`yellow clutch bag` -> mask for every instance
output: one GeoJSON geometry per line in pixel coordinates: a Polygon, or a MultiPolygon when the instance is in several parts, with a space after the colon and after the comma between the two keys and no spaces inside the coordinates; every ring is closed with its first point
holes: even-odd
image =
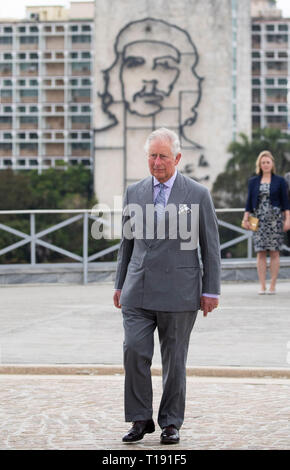
{"type": "MultiPolygon", "coordinates": [[[[253,216],[249,216],[248,223],[249,221],[250,226],[250,230],[255,231],[259,230],[258,229],[259,219],[253,216]]],[[[244,226],[244,222],[243,220],[241,225],[243,228],[247,228],[244,226]]]]}

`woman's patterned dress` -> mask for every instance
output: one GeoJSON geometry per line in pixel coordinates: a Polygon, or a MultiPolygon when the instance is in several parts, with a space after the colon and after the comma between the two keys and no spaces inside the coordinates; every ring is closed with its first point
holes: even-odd
{"type": "Polygon", "coordinates": [[[272,206],[270,200],[270,183],[260,183],[258,207],[254,210],[254,216],[259,218],[259,223],[257,232],[253,232],[254,248],[256,252],[268,250],[281,250],[284,239],[283,224],[283,218],[281,209],[278,207],[272,206]]]}

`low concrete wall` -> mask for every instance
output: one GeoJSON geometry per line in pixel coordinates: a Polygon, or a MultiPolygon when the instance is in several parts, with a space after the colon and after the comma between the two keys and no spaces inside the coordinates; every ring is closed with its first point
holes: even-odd
{"type": "MultiPolygon", "coordinates": [[[[0,285],[19,284],[56,283],[71,284],[83,284],[83,265],[79,263],[55,264],[23,265],[0,265],[0,285]]],[[[255,260],[236,259],[234,260],[222,260],[222,281],[254,281],[258,280],[255,260]]],[[[88,270],[88,283],[111,281],[115,280],[116,262],[100,262],[98,263],[90,263],[88,270]]],[[[290,279],[290,257],[281,258],[281,264],[279,274],[279,279],[290,279]]],[[[269,279],[269,271],[267,275],[269,279]]]]}

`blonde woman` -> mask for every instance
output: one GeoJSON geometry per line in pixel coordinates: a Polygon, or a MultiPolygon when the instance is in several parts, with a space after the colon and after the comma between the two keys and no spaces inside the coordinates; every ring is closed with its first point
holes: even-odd
{"type": "Polygon", "coordinates": [[[287,193],[287,184],[285,179],[275,174],[276,171],[274,157],[269,151],[262,151],[259,155],[256,161],[256,176],[250,178],[248,188],[248,195],[244,217],[245,227],[249,230],[249,224],[248,219],[251,212],[254,216],[259,218],[259,224],[257,232],[253,233],[254,248],[257,255],[257,268],[260,285],[260,289],[259,294],[276,294],[276,281],[278,276],[280,264],[280,252],[283,242],[284,237],[283,232],[290,229],[290,210],[289,201],[287,193]],[[270,254],[270,268],[271,280],[268,292],[266,289],[266,260],[267,250],[270,254]]]}

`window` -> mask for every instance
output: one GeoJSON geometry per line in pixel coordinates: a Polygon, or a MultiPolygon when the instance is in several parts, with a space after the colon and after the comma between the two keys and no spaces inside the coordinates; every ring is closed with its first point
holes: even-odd
{"type": "Polygon", "coordinates": [[[82,52],[81,55],[82,58],[87,59],[85,58],[90,58],[91,57],[91,53],[89,52],[82,52]]]}
{"type": "Polygon", "coordinates": [[[266,35],[267,42],[274,43],[278,43],[280,44],[289,42],[288,41],[288,36],[285,34],[270,34],[266,35]]]}
{"type": "Polygon", "coordinates": [[[287,52],[285,51],[281,51],[283,52],[278,52],[278,57],[281,58],[287,58],[288,56],[287,52]]]}
{"type": "Polygon", "coordinates": [[[72,90],[72,97],[73,99],[82,98],[90,98],[90,89],[79,89],[77,90],[72,90]]]}
{"type": "Polygon", "coordinates": [[[12,36],[0,36],[0,44],[12,44],[12,36]]]}
{"type": "Polygon", "coordinates": [[[38,119],[37,117],[25,116],[21,116],[20,119],[20,123],[23,124],[36,124],[38,123],[38,119]]]}
{"type": "Polygon", "coordinates": [[[269,58],[274,58],[274,54],[275,56],[274,52],[266,52],[266,57],[269,58]]]}
{"type": "Polygon", "coordinates": [[[72,62],[72,71],[75,72],[89,72],[91,70],[91,66],[90,62],[82,62],[78,63],[74,62],[73,64],[72,62]]]}
{"type": "Polygon", "coordinates": [[[1,64],[0,62],[0,73],[4,74],[2,75],[7,75],[7,74],[11,75],[12,73],[12,64],[7,64],[3,63],[1,64]]]}
{"type": "Polygon", "coordinates": [[[281,24],[279,25],[278,26],[278,30],[281,31],[288,31],[288,25],[286,24],[281,24]]]}
{"type": "Polygon", "coordinates": [[[12,90],[6,90],[2,89],[1,91],[0,89],[0,94],[1,98],[11,99],[12,97],[12,90]]]}
{"type": "Polygon", "coordinates": [[[267,63],[266,61],[266,66],[269,71],[273,71],[271,70],[278,71],[285,71],[285,73],[288,69],[288,65],[287,62],[269,61],[267,63]]]}
{"type": "Polygon", "coordinates": [[[72,143],[71,146],[72,146],[72,150],[77,151],[85,151],[90,150],[90,143],[72,143]]]}
{"type": "Polygon", "coordinates": [[[32,63],[21,63],[20,66],[20,71],[25,72],[37,72],[38,70],[38,64],[32,63]]]}
{"type": "Polygon", "coordinates": [[[38,37],[34,36],[20,36],[20,44],[38,44],[38,37]]]}
{"type": "Polygon", "coordinates": [[[38,57],[38,54],[36,53],[30,53],[29,55],[30,59],[33,59],[31,60],[36,59],[37,61],[38,57]]]}
{"type": "Polygon", "coordinates": [[[252,58],[260,58],[260,52],[256,51],[257,52],[252,52],[252,58]]]}
{"type": "Polygon", "coordinates": [[[255,103],[259,103],[260,101],[260,90],[258,89],[253,89],[252,92],[252,102],[255,103]]]}
{"type": "Polygon", "coordinates": [[[71,117],[72,123],[77,124],[85,124],[90,125],[90,116],[73,116],[71,117]]]}
{"type": "Polygon", "coordinates": [[[288,81],[287,78],[279,78],[278,81],[278,85],[283,85],[287,86],[288,81]]]}
{"type": "Polygon", "coordinates": [[[261,63],[259,62],[252,62],[252,73],[254,74],[258,74],[259,76],[261,69],[261,63]]]}
{"type": "Polygon", "coordinates": [[[73,35],[72,38],[72,43],[90,43],[91,41],[91,36],[89,35],[73,35]]]}
{"type": "Polygon", "coordinates": [[[78,86],[78,80],[76,79],[71,79],[70,82],[71,85],[74,86],[78,86]]]}
{"type": "Polygon", "coordinates": [[[0,143],[0,150],[1,150],[5,152],[11,152],[12,150],[12,144],[8,143],[0,143]]]}
{"type": "Polygon", "coordinates": [[[90,113],[91,111],[90,106],[82,106],[81,108],[81,112],[86,113],[90,113]]]}
{"type": "Polygon", "coordinates": [[[268,123],[281,124],[287,124],[287,116],[267,116],[267,121],[268,123]]]}
{"type": "Polygon", "coordinates": [[[78,31],[78,25],[71,25],[70,30],[71,31],[75,32],[78,31]]]}
{"type": "Polygon", "coordinates": [[[253,24],[252,27],[252,31],[261,31],[261,26],[257,24],[253,24]]]}
{"type": "Polygon", "coordinates": [[[274,106],[269,106],[269,105],[265,107],[267,113],[268,112],[274,112],[274,106]]]}
{"type": "Polygon", "coordinates": [[[33,90],[27,89],[25,90],[20,90],[20,97],[37,97],[38,95],[38,90],[33,90]]]}
{"type": "Polygon", "coordinates": [[[29,109],[30,112],[35,113],[33,112],[38,112],[38,107],[36,106],[30,106],[29,109]]]}
{"type": "Polygon", "coordinates": [[[287,106],[278,106],[278,111],[281,112],[286,112],[287,114],[287,106]]]}
{"type": "Polygon", "coordinates": [[[7,140],[11,140],[12,138],[12,134],[10,133],[4,133],[4,139],[7,140]]]}
{"type": "Polygon", "coordinates": [[[13,31],[12,32],[12,27],[4,27],[4,33],[12,33],[13,31]]]}
{"type": "Polygon", "coordinates": [[[10,106],[4,106],[4,113],[12,113],[12,107],[10,106]]]}
{"type": "Polygon", "coordinates": [[[26,86],[26,80],[18,80],[18,85],[21,86],[26,86]]]}
{"type": "Polygon", "coordinates": [[[17,108],[18,112],[23,113],[27,112],[26,111],[26,107],[24,106],[20,106],[17,108]]]}
{"type": "Polygon", "coordinates": [[[4,86],[8,86],[6,87],[12,86],[12,80],[4,80],[4,86]]]}
{"type": "Polygon", "coordinates": [[[77,112],[78,111],[78,107],[76,106],[71,106],[70,108],[70,112],[77,112]]]}
{"type": "Polygon", "coordinates": [[[20,146],[20,151],[23,150],[27,151],[28,152],[33,152],[37,151],[38,144],[36,143],[20,143],[19,148],[20,146]]]}
{"type": "Polygon", "coordinates": [[[91,26],[89,25],[82,25],[82,31],[86,32],[87,31],[91,31],[91,26]]]}
{"type": "Polygon", "coordinates": [[[266,30],[269,31],[274,31],[275,29],[275,28],[274,24],[269,24],[271,25],[266,25],[266,30]]]}
{"type": "Polygon", "coordinates": [[[24,26],[20,26],[22,27],[18,27],[18,32],[22,32],[20,33],[26,32],[26,27],[24,26]]]}
{"type": "Polygon", "coordinates": [[[38,81],[36,80],[29,80],[30,87],[31,86],[38,86],[38,81]]]}
{"type": "Polygon", "coordinates": [[[70,53],[70,57],[74,59],[77,59],[78,57],[78,53],[76,52],[72,52],[74,53],[70,53]]]}
{"type": "Polygon", "coordinates": [[[30,32],[38,32],[38,27],[36,26],[31,26],[30,28],[30,32]]]}
{"type": "Polygon", "coordinates": [[[0,124],[12,124],[12,117],[0,116],[0,124]]]}
{"type": "Polygon", "coordinates": [[[8,53],[5,53],[4,56],[4,60],[12,60],[12,54],[8,53]]]}
{"type": "Polygon", "coordinates": [[[19,52],[18,57],[20,60],[25,60],[26,58],[26,54],[24,53],[20,53],[19,52]]]}

